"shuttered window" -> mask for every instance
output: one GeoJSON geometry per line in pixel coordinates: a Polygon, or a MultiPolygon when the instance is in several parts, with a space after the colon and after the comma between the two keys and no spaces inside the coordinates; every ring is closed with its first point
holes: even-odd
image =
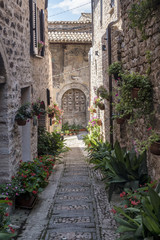
{"type": "Polygon", "coordinates": [[[48,7],[48,0],[45,0],[45,9],[49,8],[48,7]]]}
{"type": "Polygon", "coordinates": [[[37,55],[44,56],[44,52],[45,48],[43,46],[40,50],[39,47],[39,42],[45,42],[45,38],[44,17],[44,10],[39,10],[37,7],[37,0],[30,0],[30,24],[31,42],[31,54],[33,55],[37,55]]]}
{"type": "Polygon", "coordinates": [[[115,1],[113,0],[111,0],[111,3],[110,4],[111,8],[115,6],[115,1]]]}

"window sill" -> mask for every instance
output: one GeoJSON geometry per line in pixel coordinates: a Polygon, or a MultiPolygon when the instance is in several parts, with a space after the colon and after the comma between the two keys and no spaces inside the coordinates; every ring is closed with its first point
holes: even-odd
{"type": "Polygon", "coordinates": [[[44,57],[37,54],[35,54],[34,57],[38,58],[43,59],[44,57]]]}

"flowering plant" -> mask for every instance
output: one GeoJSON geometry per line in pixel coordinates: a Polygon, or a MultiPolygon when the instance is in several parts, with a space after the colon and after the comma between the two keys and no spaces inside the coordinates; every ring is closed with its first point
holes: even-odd
{"type": "Polygon", "coordinates": [[[99,104],[100,103],[102,102],[102,99],[97,96],[94,98],[94,104],[96,108],[99,104]]]}
{"type": "Polygon", "coordinates": [[[37,100],[37,101],[32,103],[31,107],[31,109],[32,107],[31,112],[33,116],[35,115],[39,117],[40,115],[45,113],[45,111],[42,106],[43,106],[43,102],[39,100],[37,100]]]}
{"type": "Polygon", "coordinates": [[[22,120],[26,120],[32,117],[31,114],[30,103],[26,103],[24,104],[19,108],[15,117],[15,120],[21,119],[22,120]]]}
{"type": "Polygon", "coordinates": [[[10,239],[16,235],[14,234],[15,230],[9,225],[9,219],[8,206],[11,206],[12,205],[12,201],[9,200],[7,196],[1,195],[0,198],[1,198],[0,203],[0,239],[10,239]]]}
{"type": "Polygon", "coordinates": [[[7,196],[9,199],[13,199],[14,197],[19,195],[25,191],[22,185],[18,179],[14,178],[11,178],[13,179],[9,182],[5,184],[0,185],[0,189],[1,195],[7,196]]]}
{"type": "Polygon", "coordinates": [[[62,115],[63,115],[63,111],[60,109],[59,108],[57,104],[56,103],[52,103],[54,104],[52,105],[47,108],[47,112],[49,116],[49,117],[54,118],[55,118],[54,123],[61,123],[62,115]]]}
{"type": "Polygon", "coordinates": [[[93,107],[95,106],[92,106],[88,108],[88,112],[89,110],[92,115],[97,112],[95,108],[93,107]]]}
{"type": "Polygon", "coordinates": [[[39,41],[38,44],[38,49],[41,50],[45,44],[43,41],[39,41]]]}
{"type": "Polygon", "coordinates": [[[155,132],[156,131],[151,128],[153,127],[149,127],[146,132],[147,134],[146,133],[145,138],[142,142],[142,140],[135,139],[137,140],[133,141],[133,143],[137,152],[142,153],[146,150],[148,150],[152,143],[160,141],[160,134],[158,134],[155,132]]]}

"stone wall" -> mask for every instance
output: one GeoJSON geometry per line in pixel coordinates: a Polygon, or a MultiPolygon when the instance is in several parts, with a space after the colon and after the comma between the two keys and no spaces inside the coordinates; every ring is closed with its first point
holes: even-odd
{"type": "MultiPolygon", "coordinates": [[[[100,1],[94,1],[93,20],[93,41],[91,59],[91,105],[95,96],[94,87],[98,87],[102,84],[109,91],[109,77],[106,70],[108,67],[108,56],[109,50],[107,46],[108,39],[107,38],[106,31],[108,24],[112,25],[111,32],[111,61],[112,63],[118,60],[122,61],[124,71],[137,72],[141,74],[145,74],[148,67],[149,66],[146,59],[146,52],[147,50],[151,52],[151,72],[150,77],[153,87],[153,98],[155,114],[152,124],[156,132],[160,133],[159,125],[160,121],[160,112],[159,108],[160,98],[159,90],[160,66],[160,60],[159,56],[160,52],[160,33],[159,28],[160,24],[159,9],[155,11],[146,25],[146,33],[150,36],[144,41],[139,30],[130,28],[130,25],[128,17],[128,11],[134,1],[125,0],[115,1],[115,7],[111,9],[109,4],[110,2],[100,1]],[[119,17],[117,14],[117,3],[119,3],[119,17]],[[102,45],[106,45],[106,51],[102,51],[102,45]],[[101,15],[101,2],[103,3],[102,18],[101,15]]],[[[130,150],[133,146],[133,142],[135,138],[142,140],[146,134],[146,127],[144,123],[144,119],[137,120],[134,124],[130,124],[126,121],[121,125],[116,124],[115,120],[111,121],[110,114],[111,105],[106,101],[105,103],[106,111],[97,111],[104,123],[103,130],[103,134],[106,139],[110,141],[110,124],[113,123],[113,139],[115,143],[116,138],[121,144],[121,146],[125,146],[130,150]]],[[[158,179],[160,176],[160,163],[159,156],[154,155],[147,151],[149,172],[154,179],[158,179]]],[[[112,99],[114,102],[114,90],[115,82],[112,77],[112,99]]]]}
{"type": "MultiPolygon", "coordinates": [[[[96,0],[98,1],[94,1],[93,12],[93,40],[92,44],[91,65],[91,84],[90,88],[91,100],[91,105],[93,104],[94,98],[96,94],[94,89],[97,88],[96,89],[102,85],[108,90],[109,90],[109,77],[107,72],[108,64],[108,60],[107,37],[107,28],[110,22],[115,21],[116,21],[118,16],[117,14],[117,10],[118,6],[116,1],[115,0],[115,4],[112,8],[109,1],[104,1],[96,0]]],[[[106,100],[104,101],[105,105],[105,111],[101,111],[97,108],[97,114],[101,119],[103,123],[102,130],[104,138],[105,140],[105,137],[108,141],[110,138],[110,109],[109,102],[106,100]]]]}
{"type": "Polygon", "coordinates": [[[53,100],[57,102],[60,107],[62,107],[62,98],[64,93],[71,89],[76,89],[80,90],[85,94],[86,100],[86,111],[87,119],[85,123],[81,123],[81,124],[86,126],[88,119],[88,115],[89,93],[89,70],[88,53],[91,45],[90,44],[76,43],[50,43],[50,50],[52,55],[53,87],[53,93],[54,97],[53,100]]]}
{"type": "MultiPolygon", "coordinates": [[[[123,41],[121,44],[121,58],[123,66],[123,70],[131,72],[136,72],[142,74],[146,74],[146,71],[149,66],[147,62],[146,55],[146,51],[150,51],[151,55],[151,73],[149,77],[152,83],[153,87],[153,98],[155,114],[152,126],[155,130],[155,131],[160,133],[159,124],[160,126],[160,113],[159,108],[160,100],[160,96],[159,92],[160,88],[159,84],[160,76],[160,57],[159,59],[160,51],[160,34],[159,30],[160,22],[159,12],[160,8],[155,11],[152,15],[145,27],[146,28],[146,32],[149,37],[145,40],[142,39],[141,33],[139,30],[130,28],[130,23],[128,17],[128,11],[131,7],[131,2],[127,0],[120,1],[121,7],[122,24],[123,36],[123,41]]],[[[144,123],[144,119],[139,119],[134,125],[130,125],[126,122],[119,128],[115,135],[119,134],[119,139],[123,145],[127,145],[130,149],[133,145],[133,141],[135,138],[139,138],[139,140],[143,140],[145,137],[147,128],[144,123]]],[[[148,150],[148,163],[150,174],[153,178],[160,178],[160,157],[152,154],[148,150]]]]}
{"type": "MultiPolygon", "coordinates": [[[[26,100],[31,102],[39,99],[46,101],[46,88],[50,88],[49,81],[51,78],[49,70],[48,72],[49,60],[49,55],[47,33],[47,10],[45,10],[45,18],[46,44],[45,57],[32,57],[30,54],[30,23],[29,0],[16,0],[18,1],[10,0],[1,0],[0,3],[0,58],[3,59],[3,69],[5,73],[6,82],[0,85],[0,140],[0,182],[9,178],[14,174],[19,160],[23,160],[25,144],[27,145],[25,151],[30,151],[30,160],[37,155],[37,127],[33,125],[33,119],[28,123],[26,127],[20,127],[16,124],[15,119],[16,112],[22,103],[24,103],[26,100]],[[26,137],[26,143],[25,140],[25,135],[26,137]],[[29,133],[27,137],[27,132],[29,133]]],[[[44,9],[45,0],[38,1],[38,9],[44,9]]],[[[2,69],[0,69],[0,77],[2,74],[2,69]]]]}

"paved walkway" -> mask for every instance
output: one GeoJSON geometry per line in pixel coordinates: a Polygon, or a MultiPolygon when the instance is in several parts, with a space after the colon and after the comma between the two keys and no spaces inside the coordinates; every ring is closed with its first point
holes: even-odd
{"type": "Polygon", "coordinates": [[[99,173],[92,171],[85,160],[84,146],[80,134],[77,139],[77,136],[67,138],[67,145],[72,148],[69,152],[65,153],[62,160],[63,164],[57,165],[55,172],[51,177],[49,186],[45,190],[40,196],[39,202],[29,215],[23,227],[22,232],[17,239],[20,240],[30,240],[28,239],[37,240],[39,239],[44,240],[66,240],[64,239],[71,240],[115,240],[116,238],[115,230],[116,226],[110,211],[111,208],[108,202],[104,185],[100,179],[101,177],[99,173]]]}

